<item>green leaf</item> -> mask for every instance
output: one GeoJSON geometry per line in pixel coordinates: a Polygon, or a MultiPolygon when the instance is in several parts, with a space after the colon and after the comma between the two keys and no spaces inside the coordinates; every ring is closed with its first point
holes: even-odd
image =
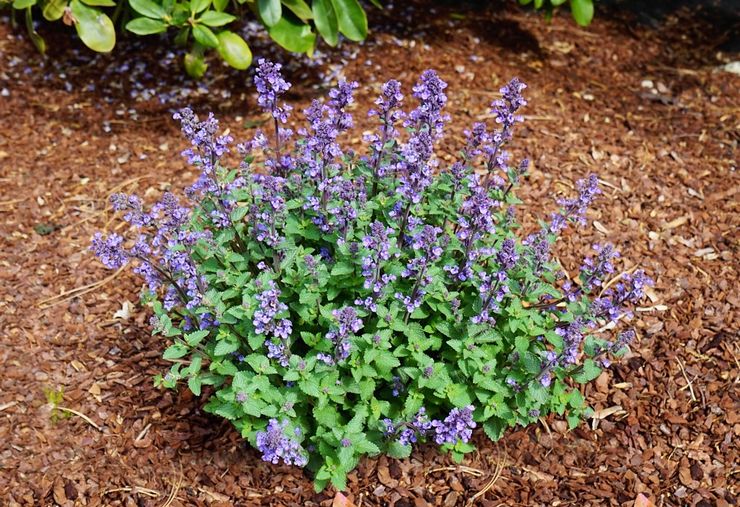
{"type": "Polygon", "coordinates": [[[593,18],[594,12],[594,6],[592,0],[570,0],[572,15],[577,24],[581,26],[585,26],[589,25],[593,18]]]}
{"type": "Polygon", "coordinates": [[[202,11],[206,10],[211,3],[211,0],[191,0],[190,4],[190,8],[191,12],[196,13],[202,12],[202,11]]]}
{"type": "Polygon", "coordinates": [[[67,0],[48,0],[43,3],[42,12],[43,17],[49,21],[55,21],[61,18],[67,5],[67,0]]]}
{"type": "Polygon", "coordinates": [[[324,40],[331,46],[336,46],[338,43],[338,21],[331,0],[313,0],[312,5],[312,9],[314,20],[317,30],[324,40]]]}
{"type": "Polygon", "coordinates": [[[346,275],[354,273],[354,265],[351,263],[342,261],[344,262],[339,262],[332,267],[331,276],[339,276],[346,275]]]}
{"type": "Polygon", "coordinates": [[[340,32],[345,35],[348,39],[355,41],[360,41],[366,39],[368,27],[366,14],[357,0],[331,0],[336,13],[340,32]]]}
{"type": "Polygon", "coordinates": [[[132,9],[142,15],[151,18],[158,19],[162,19],[167,16],[167,12],[158,4],[151,0],[128,0],[132,9]]]}
{"type": "Polygon", "coordinates": [[[528,391],[533,400],[534,400],[540,404],[543,404],[547,402],[549,397],[549,390],[541,385],[540,382],[533,382],[530,387],[528,391]]]}
{"type": "Polygon", "coordinates": [[[411,453],[411,445],[402,445],[395,440],[388,445],[387,450],[388,455],[394,458],[403,459],[408,458],[411,453]]]}
{"type": "Polygon", "coordinates": [[[238,345],[235,341],[229,340],[220,340],[216,345],[214,349],[214,355],[219,356],[224,356],[230,354],[238,349],[238,345]]]}
{"type": "Polygon", "coordinates": [[[128,22],[125,27],[129,31],[139,35],[147,35],[161,33],[167,31],[167,26],[163,21],[152,19],[145,17],[138,17],[128,22]]]}
{"type": "Polygon", "coordinates": [[[201,377],[196,375],[189,378],[188,381],[188,386],[192,393],[196,396],[200,396],[201,392],[201,377]]]}
{"type": "Polygon", "coordinates": [[[17,10],[21,10],[36,5],[36,0],[14,0],[12,4],[13,8],[17,10]]]}
{"type": "Polygon", "coordinates": [[[71,0],[71,4],[72,13],[76,20],[75,28],[80,38],[86,46],[97,52],[110,52],[113,48],[115,44],[115,29],[112,22],[109,17],[97,9],[91,8],[86,6],[78,0],[71,0]]]}
{"type": "Polygon", "coordinates": [[[216,36],[208,27],[198,24],[193,26],[193,35],[196,40],[197,41],[204,46],[212,48],[217,48],[219,45],[219,40],[216,36]]]}
{"type": "Polygon", "coordinates": [[[223,26],[233,21],[237,18],[230,14],[222,12],[216,11],[207,11],[198,18],[198,22],[206,25],[210,27],[218,27],[223,26]]]}
{"type": "Polygon", "coordinates": [[[36,32],[33,24],[32,9],[31,7],[27,7],[25,11],[25,25],[28,33],[34,45],[41,54],[44,54],[46,50],[46,44],[44,39],[36,32]]]}
{"type": "Polygon", "coordinates": [[[339,468],[331,475],[331,483],[337,490],[342,491],[346,489],[346,472],[339,468]]]}
{"type": "Polygon", "coordinates": [[[116,5],[114,1],[112,0],[82,0],[86,5],[90,6],[111,7],[115,7],[116,5]]]}
{"type": "Polygon", "coordinates": [[[306,24],[298,22],[286,17],[282,17],[274,26],[268,28],[268,32],[271,38],[280,45],[289,51],[300,53],[309,53],[313,51],[316,39],[316,35],[311,31],[311,27],[306,24]]]}
{"type": "Polygon", "coordinates": [[[307,21],[313,18],[313,14],[311,9],[308,5],[304,0],[282,0],[282,4],[290,10],[299,18],[304,21],[307,21]]]}
{"type": "Polygon", "coordinates": [[[166,349],[163,354],[163,359],[168,360],[172,360],[181,358],[188,353],[188,348],[184,345],[180,343],[175,343],[166,349]]]}
{"type": "Polygon", "coordinates": [[[209,334],[210,330],[200,330],[185,335],[185,342],[192,347],[196,346],[209,334]]]}
{"type": "Polygon", "coordinates": [[[282,16],[282,9],[280,0],[257,0],[257,5],[259,14],[266,26],[271,27],[276,25],[282,16]]]}
{"type": "Polygon", "coordinates": [[[583,364],[579,367],[577,372],[573,374],[572,378],[579,383],[585,383],[589,382],[593,380],[599,376],[602,370],[593,359],[586,359],[583,364]]]}
{"type": "Polygon", "coordinates": [[[528,351],[529,346],[530,342],[528,337],[524,335],[517,335],[515,339],[515,349],[519,354],[523,354],[528,351]]]}
{"type": "Polygon", "coordinates": [[[184,56],[184,66],[188,75],[197,79],[202,77],[207,69],[208,65],[206,64],[202,53],[195,51],[188,53],[184,56]]]}
{"type": "Polygon", "coordinates": [[[232,67],[241,70],[248,68],[252,62],[252,54],[248,45],[239,35],[230,31],[222,31],[217,35],[219,42],[218,51],[223,60],[227,62],[232,67]]]}
{"type": "Polygon", "coordinates": [[[483,425],[484,431],[491,440],[496,441],[500,439],[503,435],[508,426],[504,421],[498,418],[494,417],[486,421],[483,425]]]}
{"type": "Polygon", "coordinates": [[[212,4],[215,10],[220,11],[224,11],[227,6],[228,6],[229,0],[213,0],[212,4]]]}
{"type": "Polygon", "coordinates": [[[381,350],[383,351],[378,351],[377,357],[374,359],[374,363],[377,365],[378,369],[381,374],[389,373],[392,369],[400,365],[400,361],[394,356],[392,352],[385,350],[381,350]]]}

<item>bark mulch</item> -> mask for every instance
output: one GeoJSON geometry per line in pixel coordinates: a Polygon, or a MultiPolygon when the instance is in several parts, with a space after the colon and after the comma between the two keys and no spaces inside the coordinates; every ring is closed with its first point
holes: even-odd
{"type": "MultiPolygon", "coordinates": [[[[725,52],[738,19],[718,5],[636,15],[616,8],[600,15],[589,29],[577,28],[567,16],[556,16],[551,25],[508,2],[482,7],[411,4],[374,15],[377,28],[366,43],[328,54],[321,68],[361,81],[360,104],[367,104],[384,80],[395,77],[410,85],[423,68],[436,68],[449,83],[449,109],[455,126],[448,136],[450,152],[465,123],[487,117],[487,106],[504,82],[516,74],[529,84],[527,119],[512,147],[516,156],[531,156],[534,167],[521,192],[527,210],[540,215],[553,208],[553,196],[572,190],[574,180],[596,170],[605,191],[591,212],[592,226],[566,236],[558,247],[559,258],[572,274],[592,243],[611,240],[623,251],[623,270],[641,265],[657,282],[633,323],[640,336],[629,355],[583,390],[597,413],[573,432],[553,416],[532,427],[512,429],[497,444],[476,433],[479,450],[458,467],[431,447],[421,447],[408,460],[366,459],[350,477],[347,497],[357,505],[400,506],[595,505],[736,506],[738,495],[738,383],[740,379],[738,247],[739,218],[737,161],[740,77],[718,69],[738,54],[725,52]]],[[[23,37],[15,36],[6,18],[0,25],[0,356],[0,505],[274,505],[332,505],[333,489],[317,495],[301,470],[263,463],[226,422],[202,413],[202,401],[186,393],[154,389],[151,378],[168,366],[159,358],[165,344],[149,335],[148,316],[137,300],[139,281],[128,272],[108,273],[86,250],[94,230],[121,228],[106,203],[112,191],[136,191],[153,199],[170,185],[178,191],[196,177],[177,154],[186,146],[169,115],[173,105],[194,104],[200,113],[213,109],[237,138],[246,138],[261,119],[244,78],[213,65],[211,81],[192,83],[157,62],[162,53],[155,40],[143,46],[123,41],[114,56],[91,59],[64,38],[49,33],[54,59],[42,62],[23,37]]],[[[316,70],[293,73],[297,111],[325,86],[316,70]]],[[[369,129],[358,108],[358,124],[369,129]]]]}

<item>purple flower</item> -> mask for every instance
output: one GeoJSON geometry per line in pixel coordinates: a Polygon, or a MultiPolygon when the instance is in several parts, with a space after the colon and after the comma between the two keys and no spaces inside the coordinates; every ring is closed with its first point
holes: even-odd
{"type": "Polygon", "coordinates": [[[419,106],[410,113],[406,125],[412,127],[417,130],[426,130],[435,138],[440,136],[443,130],[444,124],[448,117],[440,114],[447,101],[447,97],[444,91],[447,87],[447,83],[440,79],[436,72],[432,70],[427,70],[422,73],[420,78],[413,89],[413,96],[419,100],[419,106]]]}
{"type": "Polygon", "coordinates": [[[275,419],[270,419],[265,431],[260,431],[256,433],[256,446],[263,454],[263,460],[277,465],[281,459],[285,464],[303,467],[307,464],[308,460],[305,451],[300,444],[285,434],[285,430],[288,424],[286,419],[281,424],[275,419]]]}
{"type": "Polygon", "coordinates": [[[580,345],[583,340],[583,332],[584,324],[581,318],[579,317],[565,327],[557,328],[555,332],[563,338],[563,351],[559,359],[562,365],[575,364],[577,360],[577,356],[580,345]]]}
{"type": "Polygon", "coordinates": [[[429,420],[424,407],[421,407],[413,420],[409,422],[399,434],[398,441],[401,445],[411,445],[417,442],[419,438],[425,437],[432,427],[433,422],[429,420]]]}
{"type": "Polygon", "coordinates": [[[278,63],[273,63],[262,58],[257,61],[257,68],[255,74],[254,81],[258,94],[258,103],[261,108],[271,114],[273,118],[281,123],[286,123],[288,118],[288,114],[292,108],[288,105],[279,103],[281,96],[285,94],[292,86],[283,77],[281,71],[282,65],[278,63]]]}
{"type": "Polygon", "coordinates": [[[618,258],[620,255],[610,243],[603,245],[594,245],[593,248],[597,254],[595,258],[588,257],[584,259],[580,274],[583,290],[590,291],[601,286],[603,281],[607,275],[614,273],[614,267],[612,263],[612,259],[618,258]]]}
{"type": "Polygon", "coordinates": [[[348,306],[340,310],[333,310],[332,315],[335,319],[337,323],[336,327],[327,333],[326,338],[330,340],[335,346],[335,360],[339,362],[347,359],[351,352],[351,337],[362,328],[363,324],[361,319],[357,315],[356,311],[352,306],[348,306]]]}
{"type": "Polygon", "coordinates": [[[573,199],[562,198],[557,201],[562,208],[560,212],[553,214],[550,227],[550,232],[557,233],[564,229],[568,220],[572,220],[582,225],[586,224],[585,217],[587,209],[596,197],[601,191],[598,186],[598,179],[596,175],[592,174],[586,179],[581,179],[576,182],[578,193],[577,197],[573,199]]]}
{"type": "Polygon", "coordinates": [[[253,315],[253,323],[256,334],[265,334],[269,339],[265,342],[268,350],[267,357],[278,361],[283,367],[287,367],[290,354],[288,347],[288,339],[292,332],[292,323],[290,319],[277,317],[289,311],[287,305],[279,301],[280,291],[272,279],[267,282],[267,288],[255,296],[260,305],[253,315]]]}
{"type": "Polygon", "coordinates": [[[366,140],[370,142],[372,152],[372,156],[370,164],[373,168],[373,196],[377,188],[377,178],[381,178],[385,176],[387,167],[382,164],[386,144],[399,135],[394,125],[404,117],[404,113],[400,109],[400,105],[403,99],[403,95],[400,90],[401,86],[399,82],[395,80],[390,80],[383,85],[381,96],[374,102],[378,106],[378,110],[371,109],[368,114],[370,116],[376,115],[381,119],[380,135],[372,134],[366,140]]]}
{"type": "Polygon", "coordinates": [[[395,397],[399,396],[402,392],[404,392],[406,388],[402,381],[402,379],[398,376],[394,376],[392,379],[393,384],[392,391],[392,395],[395,397]]]}
{"type": "Polygon", "coordinates": [[[637,270],[633,274],[625,273],[620,281],[610,288],[605,291],[603,296],[594,300],[591,305],[591,314],[594,319],[605,319],[613,321],[619,318],[623,313],[629,317],[633,314],[624,307],[630,304],[635,304],[642,300],[645,294],[645,288],[654,284],[653,280],[646,275],[643,270],[637,270]]]}
{"type": "Polygon", "coordinates": [[[476,324],[495,324],[495,318],[490,315],[491,312],[498,312],[500,308],[498,304],[503,300],[509,289],[505,282],[509,279],[504,271],[499,271],[491,275],[481,271],[478,275],[480,280],[479,289],[479,293],[482,301],[481,310],[479,314],[471,318],[471,321],[476,324]]]}
{"type": "Polygon", "coordinates": [[[500,267],[504,271],[508,271],[514,268],[518,261],[519,257],[516,251],[516,245],[515,240],[511,238],[505,239],[496,255],[496,260],[500,267]]]}
{"type": "Polygon", "coordinates": [[[123,266],[128,262],[130,255],[123,246],[124,238],[116,233],[112,233],[105,239],[101,233],[96,233],[92,240],[91,249],[106,267],[110,269],[117,269],[123,266]]]}
{"type": "Polygon", "coordinates": [[[442,421],[433,420],[432,424],[435,434],[434,438],[436,443],[440,445],[447,444],[455,445],[459,440],[465,443],[469,441],[472,435],[472,430],[477,426],[473,419],[473,413],[474,407],[471,405],[464,408],[456,408],[452,409],[447,417],[442,421]]]}
{"type": "Polygon", "coordinates": [[[216,172],[216,165],[223,155],[229,151],[227,146],[234,140],[229,136],[217,136],[218,128],[218,122],[211,112],[206,120],[200,121],[197,115],[189,108],[184,108],[173,115],[173,118],[180,121],[183,134],[191,142],[191,147],[183,152],[189,163],[201,167],[202,172],[197,182],[187,190],[189,196],[213,194],[221,194],[223,190],[218,182],[216,172]]]}

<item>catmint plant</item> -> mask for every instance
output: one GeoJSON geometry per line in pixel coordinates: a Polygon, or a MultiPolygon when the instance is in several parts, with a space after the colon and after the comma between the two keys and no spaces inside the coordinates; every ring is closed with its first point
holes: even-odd
{"type": "Polygon", "coordinates": [[[281,100],[289,86],[277,65],[261,60],[256,71],[257,104],[273,117],[272,129],[234,147],[232,137],[220,134],[217,120],[211,114],[202,120],[189,108],[174,115],[191,145],[183,154],[202,174],[187,191],[187,206],[169,192],[148,210],[138,196],[113,195],[112,206],[130,226],[130,235],[95,235],[91,247],[107,268],[117,269],[129,263],[146,281],[142,299],[153,310],[152,328],[171,342],[163,357],[174,364],[156,383],[171,389],[184,382],[194,394],[209,396],[205,410],[228,419],[268,462],[306,467],[319,490],[330,482],[342,490],[347,475],[364,455],[408,456],[413,446],[423,442],[438,445],[458,460],[473,449],[470,436],[479,427],[494,441],[510,426],[527,425],[551,413],[566,417],[572,428],[588,410],[579,385],[592,380],[634,340],[630,308],[641,300],[651,281],[643,271],[619,273],[619,256],[613,244],[597,245],[579,266],[560,266],[554,254],[561,232],[586,224],[588,208],[600,192],[595,174],[576,182],[576,195],[554,199],[550,219],[525,235],[516,221],[517,188],[529,165],[526,160],[514,162],[507,149],[522,118],[525,84],[514,78],[491,106],[495,122],[472,124],[455,162],[444,164],[433,154],[449,119],[445,112],[447,84],[433,71],[425,71],[407,99],[397,80],[385,83],[370,115],[378,130],[367,137],[367,153],[358,154],[343,145],[343,135],[354,123],[348,110],[358,83],[340,82],[325,101],[314,100],[303,113],[306,127],[291,125],[300,115],[281,100]],[[225,164],[227,153],[242,159],[235,169],[225,164]]]}

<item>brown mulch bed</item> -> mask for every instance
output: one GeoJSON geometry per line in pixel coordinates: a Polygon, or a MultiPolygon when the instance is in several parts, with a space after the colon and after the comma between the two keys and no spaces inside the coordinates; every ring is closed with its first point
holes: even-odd
{"type": "MultiPolygon", "coordinates": [[[[640,336],[630,355],[583,390],[598,416],[572,431],[554,416],[533,427],[512,429],[496,444],[477,433],[478,450],[459,467],[432,447],[421,447],[408,460],[366,459],[350,476],[347,495],[356,505],[402,506],[447,505],[633,505],[641,493],[656,505],[728,506],[737,504],[740,370],[739,185],[737,158],[740,77],[716,69],[734,57],[721,50],[735,21],[721,10],[676,10],[640,25],[624,10],[600,15],[589,29],[577,28],[567,16],[556,16],[551,25],[510,3],[482,8],[419,5],[413,12],[414,28],[405,32],[389,21],[403,9],[378,17],[377,29],[356,54],[347,48],[333,60],[362,85],[359,102],[367,104],[384,80],[398,77],[408,86],[424,68],[436,68],[449,83],[449,111],[456,126],[449,139],[458,139],[464,123],[483,117],[499,86],[516,74],[529,84],[527,120],[512,148],[516,156],[530,155],[535,166],[521,193],[528,210],[538,214],[553,208],[553,195],[569,190],[574,180],[596,170],[606,190],[590,215],[594,225],[564,238],[558,256],[572,273],[591,243],[610,240],[622,250],[626,269],[638,264],[656,279],[655,287],[634,322],[640,336]]],[[[137,303],[139,281],[132,274],[107,272],[86,250],[94,230],[119,228],[105,202],[116,190],[137,191],[153,198],[169,185],[178,191],[196,177],[177,154],[185,145],[170,117],[170,104],[133,94],[126,72],[104,74],[118,61],[152,61],[156,56],[121,45],[118,55],[64,68],[84,53],[61,37],[51,46],[56,60],[42,62],[5,21],[0,30],[0,140],[0,505],[332,505],[333,489],[317,495],[302,470],[265,464],[228,423],[201,412],[202,401],[186,393],[154,389],[151,378],[167,366],[159,357],[165,344],[149,335],[148,315],[137,303]]],[[[215,63],[208,91],[185,97],[201,111],[213,109],[237,138],[246,138],[259,118],[252,93],[238,73],[222,73],[215,63]]],[[[298,110],[316,93],[316,73],[299,77],[293,96],[298,110]]],[[[170,91],[195,84],[160,69],[147,86],[170,91]]],[[[360,127],[371,128],[357,111],[360,127]]]]}

